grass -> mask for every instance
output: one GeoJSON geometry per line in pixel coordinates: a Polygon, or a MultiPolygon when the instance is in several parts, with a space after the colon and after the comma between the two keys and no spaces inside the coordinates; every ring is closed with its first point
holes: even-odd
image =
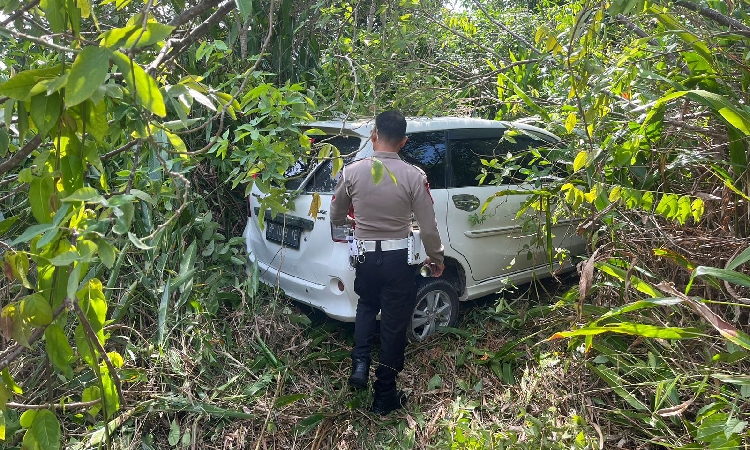
{"type": "Polygon", "coordinates": [[[463,305],[459,328],[407,347],[407,363],[399,379],[399,385],[411,393],[408,407],[383,418],[368,412],[371,392],[351,392],[345,384],[350,366],[349,353],[352,343],[353,325],[333,321],[267,291],[257,298],[220,311],[223,320],[211,320],[199,314],[183,321],[162,352],[132,335],[124,351],[135,355],[140,367],[150,367],[129,383],[127,409],[140,409],[114,432],[116,447],[123,448],[284,449],[501,448],[597,448],[601,435],[597,433],[596,420],[581,388],[589,384],[582,357],[567,353],[563,343],[539,343],[559,327],[567,327],[570,309],[553,305],[567,287],[551,282],[527,286],[525,291],[496,296],[463,305]],[[533,292],[542,287],[554,292],[533,292]]]}

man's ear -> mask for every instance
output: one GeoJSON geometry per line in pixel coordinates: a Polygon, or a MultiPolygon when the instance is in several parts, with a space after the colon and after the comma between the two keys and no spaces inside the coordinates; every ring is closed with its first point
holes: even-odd
{"type": "Polygon", "coordinates": [[[408,137],[405,136],[400,142],[399,145],[399,149],[403,148],[407,141],[408,141],[408,137]]]}

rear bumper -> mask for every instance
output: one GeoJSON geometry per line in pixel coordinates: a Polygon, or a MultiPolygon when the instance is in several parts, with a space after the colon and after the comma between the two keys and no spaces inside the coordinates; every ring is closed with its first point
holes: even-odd
{"type": "MultiPolygon", "coordinates": [[[[353,291],[355,271],[346,269],[339,271],[331,271],[327,277],[326,284],[321,284],[308,281],[272,267],[261,261],[257,261],[260,281],[269,286],[281,288],[286,295],[300,302],[322,311],[330,317],[345,322],[351,322],[355,321],[358,297],[353,291]],[[339,281],[343,282],[344,288],[343,292],[339,288],[339,281]]],[[[248,258],[251,264],[255,263],[255,258],[251,252],[248,258]]]]}

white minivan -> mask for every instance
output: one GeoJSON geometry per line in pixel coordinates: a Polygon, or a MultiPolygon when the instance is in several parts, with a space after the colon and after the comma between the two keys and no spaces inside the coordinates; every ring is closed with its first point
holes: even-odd
{"type": "MultiPolygon", "coordinates": [[[[430,184],[439,231],[445,248],[446,269],[440,278],[423,278],[418,275],[419,266],[414,267],[418,288],[417,299],[409,334],[411,340],[422,340],[442,326],[455,326],[460,300],[472,299],[496,292],[510,283],[518,284],[551,275],[546,248],[532,245],[537,229],[528,230],[529,220],[516,216],[527,195],[520,193],[496,197],[483,212],[484,201],[503,190],[522,191],[532,189],[519,174],[533,167],[525,167],[533,158],[524,158],[504,174],[499,185],[479,184],[484,160],[503,160],[514,154],[527,153],[530,148],[554,148],[560,139],[547,131],[527,124],[469,118],[444,117],[440,118],[407,118],[408,141],[400,153],[402,159],[425,170],[430,184]],[[513,137],[502,138],[508,130],[513,130],[513,137]]],[[[336,181],[332,176],[332,163],[327,161],[312,169],[307,175],[288,182],[287,188],[300,192],[294,199],[294,211],[273,217],[267,213],[262,229],[258,220],[260,191],[254,190],[248,198],[249,216],[244,233],[250,262],[257,265],[260,278],[264,283],[281,288],[291,298],[323,311],[330,317],[347,322],[354,322],[358,298],[353,289],[355,271],[349,265],[347,238],[349,229],[332,226],[327,215],[336,181]],[[321,202],[317,219],[307,215],[315,193],[319,194],[321,202]]],[[[316,136],[336,146],[342,155],[357,155],[348,161],[372,156],[373,149],[369,137],[375,120],[349,122],[333,121],[309,123],[306,127],[322,130],[327,136],[316,136]]],[[[582,254],[586,246],[569,222],[554,225],[552,247],[572,255],[582,254]]],[[[525,214],[538,214],[531,207],[525,214]]]]}

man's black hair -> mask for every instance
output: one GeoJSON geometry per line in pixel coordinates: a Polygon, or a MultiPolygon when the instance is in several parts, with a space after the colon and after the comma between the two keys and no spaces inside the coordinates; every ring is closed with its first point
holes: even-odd
{"type": "Polygon", "coordinates": [[[401,112],[396,110],[390,110],[381,113],[376,117],[375,124],[378,135],[378,138],[395,144],[405,137],[406,133],[406,122],[405,118],[401,112]]]}

